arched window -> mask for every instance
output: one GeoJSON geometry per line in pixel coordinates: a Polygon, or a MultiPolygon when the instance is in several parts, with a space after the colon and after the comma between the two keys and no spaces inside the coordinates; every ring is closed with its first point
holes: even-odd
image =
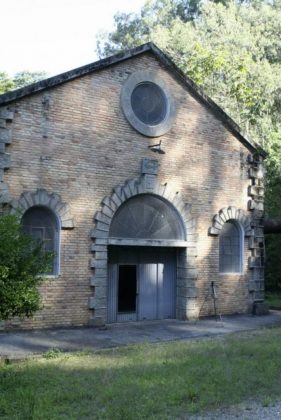
{"type": "Polygon", "coordinates": [[[122,204],[116,213],[110,227],[109,236],[115,238],[129,238],[157,240],[185,240],[185,234],[183,224],[175,209],[165,200],[151,194],[142,194],[131,198],[122,204]]]}
{"type": "Polygon", "coordinates": [[[48,252],[53,252],[54,256],[51,270],[44,274],[55,275],[59,273],[59,223],[57,218],[53,212],[47,208],[42,206],[35,206],[28,209],[24,214],[22,218],[22,223],[24,232],[30,235],[35,239],[43,243],[44,249],[48,252]]]}
{"type": "Polygon", "coordinates": [[[243,272],[243,240],[242,229],[238,223],[234,221],[230,220],[225,223],[220,234],[219,241],[219,271],[222,273],[239,273],[243,272]]]}

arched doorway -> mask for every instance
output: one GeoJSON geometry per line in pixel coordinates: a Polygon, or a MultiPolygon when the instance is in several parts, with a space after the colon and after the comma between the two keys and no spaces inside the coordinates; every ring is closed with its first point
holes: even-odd
{"type": "Polygon", "coordinates": [[[176,318],[176,273],[177,247],[185,245],[186,237],[184,224],[177,210],[165,198],[146,193],[137,195],[126,200],[117,210],[111,222],[109,230],[108,265],[108,300],[107,305],[108,311],[107,318],[108,322],[114,322],[176,318]]]}

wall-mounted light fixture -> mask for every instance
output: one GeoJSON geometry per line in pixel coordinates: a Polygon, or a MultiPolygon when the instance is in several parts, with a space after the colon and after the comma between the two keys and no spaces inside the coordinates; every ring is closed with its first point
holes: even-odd
{"type": "Polygon", "coordinates": [[[157,144],[148,146],[149,149],[154,152],[161,154],[165,154],[165,152],[161,147],[161,141],[157,144]]]}

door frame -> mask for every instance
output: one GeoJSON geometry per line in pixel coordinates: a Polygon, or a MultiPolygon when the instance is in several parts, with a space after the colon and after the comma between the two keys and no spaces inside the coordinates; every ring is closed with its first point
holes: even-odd
{"type": "MultiPolygon", "coordinates": [[[[132,263],[132,261],[127,262],[125,257],[118,257],[118,251],[115,258],[109,264],[108,289],[109,287],[108,299],[107,322],[112,323],[116,322],[137,321],[145,320],[145,318],[140,319],[141,289],[141,281],[142,271],[141,266],[150,265],[156,265],[155,301],[156,307],[155,318],[148,318],[148,320],[157,319],[172,319],[176,318],[177,284],[177,249],[166,248],[167,256],[163,248],[158,248],[159,254],[151,258],[151,261],[147,261],[147,254],[144,253],[142,258],[141,251],[143,247],[139,247],[140,254],[136,253],[132,263]],[[120,266],[136,266],[136,312],[118,313],[118,304],[119,276],[120,266]],[[164,283],[165,278],[164,274],[165,266],[165,261],[167,261],[166,268],[172,267],[171,282],[167,289],[164,290],[164,283]],[[172,301],[169,302],[169,307],[170,315],[165,317],[165,312],[163,309],[167,303],[164,299],[172,288],[172,301]],[[159,274],[162,278],[161,285],[162,290],[159,290],[160,285],[159,280],[159,274]],[[160,275],[159,273],[160,266],[163,271],[160,275]],[[122,262],[118,261],[120,258],[122,262]]],[[[151,251],[155,251],[155,247],[152,247],[151,251]]]]}

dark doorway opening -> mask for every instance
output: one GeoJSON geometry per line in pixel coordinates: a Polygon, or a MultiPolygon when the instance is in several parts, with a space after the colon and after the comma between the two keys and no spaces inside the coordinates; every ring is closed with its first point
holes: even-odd
{"type": "Polygon", "coordinates": [[[118,296],[118,313],[131,312],[136,312],[136,304],[137,282],[136,269],[136,265],[119,265],[118,296]]]}

